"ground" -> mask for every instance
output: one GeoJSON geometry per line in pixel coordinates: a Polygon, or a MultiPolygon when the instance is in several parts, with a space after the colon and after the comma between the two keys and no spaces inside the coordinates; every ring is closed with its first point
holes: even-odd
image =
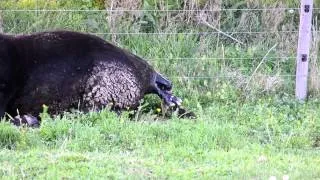
{"type": "Polygon", "coordinates": [[[1,178],[26,178],[35,177],[40,179],[47,178],[104,178],[181,178],[210,179],[214,177],[219,178],[236,178],[265,179],[275,175],[280,179],[284,176],[289,176],[290,179],[312,179],[320,176],[319,125],[319,102],[314,101],[303,104],[293,101],[271,100],[261,99],[259,103],[247,101],[242,105],[230,103],[227,105],[219,104],[198,110],[199,117],[195,120],[174,118],[165,120],[161,119],[154,121],[152,112],[142,115],[138,121],[128,119],[126,114],[120,117],[106,110],[100,113],[80,114],[66,114],[53,120],[44,113],[42,116],[45,120],[39,129],[33,129],[13,126],[7,123],[0,123],[0,142],[3,147],[0,151],[1,178]]]}

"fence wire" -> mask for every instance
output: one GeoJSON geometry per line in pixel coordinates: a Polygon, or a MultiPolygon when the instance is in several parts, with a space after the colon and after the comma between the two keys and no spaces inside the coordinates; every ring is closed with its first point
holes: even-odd
{"type": "MultiPolygon", "coordinates": [[[[0,13],[38,13],[37,15],[41,17],[40,13],[62,13],[64,12],[76,14],[77,13],[110,13],[110,14],[119,12],[136,13],[144,13],[149,12],[162,13],[166,13],[199,12],[234,12],[238,11],[242,12],[273,11],[283,11],[288,14],[295,14],[299,13],[300,8],[292,7],[294,8],[250,8],[206,9],[183,9],[185,10],[177,9],[108,9],[98,10],[90,9],[42,9],[37,5],[36,9],[0,9],[0,13]]],[[[266,57],[262,56],[244,57],[172,57],[151,57],[145,58],[149,61],[161,61],[165,60],[184,61],[206,61],[204,60],[217,61],[227,60],[234,61],[240,61],[261,60],[266,59],[265,62],[269,60],[284,60],[293,62],[297,58],[291,53],[287,53],[291,55],[285,56],[274,56],[266,57]]],[[[160,36],[164,35],[169,36],[179,36],[184,35],[189,36],[196,35],[194,36],[205,35],[207,36],[212,35],[221,35],[222,33],[218,31],[214,30],[210,31],[199,31],[201,30],[193,32],[124,32],[87,32],[96,35],[108,35],[112,36],[115,35],[126,36],[124,35],[133,36],[160,36]]],[[[292,30],[271,30],[249,31],[223,31],[225,34],[242,36],[251,35],[265,35],[270,36],[271,34],[284,35],[288,34],[291,35],[293,34],[298,35],[298,27],[294,26],[289,28],[292,30]]],[[[236,78],[237,75],[217,74],[212,75],[186,76],[182,75],[178,75],[168,76],[171,78],[185,80],[183,79],[192,80],[210,79],[225,78],[236,78]]],[[[282,78],[297,78],[292,71],[291,74],[284,74],[280,73],[276,74],[242,74],[241,77],[246,77],[248,78],[252,76],[259,77],[270,77],[274,76],[282,78]]],[[[315,33],[319,33],[320,31],[317,29],[312,31],[315,33]]],[[[320,8],[314,8],[313,11],[320,11],[320,8]]],[[[193,71],[192,69],[189,71],[193,71]]]]}
{"type": "MultiPolygon", "coordinates": [[[[230,8],[226,9],[105,9],[101,10],[95,9],[0,9],[0,11],[24,12],[36,12],[34,11],[43,12],[209,12],[230,11],[276,11],[274,10],[288,11],[293,12],[291,11],[295,11],[299,12],[300,8],[230,8]]],[[[315,10],[320,10],[320,8],[312,8],[315,10]]]]}
{"type": "MultiPolygon", "coordinates": [[[[233,75],[217,74],[216,75],[208,76],[169,76],[170,78],[181,79],[210,79],[227,78],[237,78],[237,77],[233,75]]],[[[306,75],[301,75],[299,76],[295,75],[281,74],[265,75],[258,74],[256,75],[252,75],[255,77],[280,77],[289,78],[302,77],[306,77],[306,75]]],[[[252,76],[250,75],[241,75],[241,77],[245,77],[247,78],[252,76]]]]}
{"type": "MultiPolygon", "coordinates": [[[[93,33],[91,34],[102,35],[210,35],[223,34],[221,33],[223,32],[218,32],[212,31],[214,32],[160,32],[150,33],[132,32],[119,32],[109,33],[101,32],[93,33]]],[[[290,33],[298,33],[298,31],[261,31],[257,32],[251,31],[227,31],[222,33],[230,34],[271,34],[290,33]]],[[[318,31],[313,31],[316,32],[320,32],[318,31]]]]}

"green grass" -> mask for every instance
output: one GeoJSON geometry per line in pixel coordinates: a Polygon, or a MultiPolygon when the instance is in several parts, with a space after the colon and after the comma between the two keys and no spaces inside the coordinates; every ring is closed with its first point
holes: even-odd
{"type": "Polygon", "coordinates": [[[2,122],[0,126],[0,133],[2,149],[0,151],[0,174],[2,178],[12,178],[16,179],[36,177],[40,179],[45,178],[51,179],[60,178],[89,178],[94,179],[101,178],[127,178],[131,179],[148,178],[208,179],[215,178],[232,178],[236,179],[259,178],[265,179],[271,176],[281,177],[287,175],[293,179],[311,179],[320,177],[319,159],[320,123],[320,106],[317,100],[303,104],[284,98],[274,98],[251,101],[228,103],[218,102],[206,107],[198,107],[195,112],[200,116],[195,120],[173,118],[166,120],[151,120],[149,114],[144,114],[139,121],[129,120],[125,115],[118,117],[106,110],[99,113],[81,114],[66,114],[53,120],[47,117],[39,129],[18,128],[2,122]]]}

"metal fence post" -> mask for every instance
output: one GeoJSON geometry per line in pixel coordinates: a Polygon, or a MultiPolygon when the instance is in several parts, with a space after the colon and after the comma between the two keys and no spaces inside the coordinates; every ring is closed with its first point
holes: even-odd
{"type": "Polygon", "coordinates": [[[297,54],[296,65],[296,88],[295,92],[297,100],[304,100],[307,96],[308,69],[309,55],[309,54],[311,35],[311,22],[312,18],[313,0],[301,0],[300,15],[299,35],[298,44],[297,54]]]}

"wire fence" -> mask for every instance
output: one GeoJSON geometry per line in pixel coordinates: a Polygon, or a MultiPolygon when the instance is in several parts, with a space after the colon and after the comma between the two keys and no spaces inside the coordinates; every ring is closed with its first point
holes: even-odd
{"type": "MultiPolygon", "coordinates": [[[[219,69],[215,71],[209,71],[207,65],[210,60],[209,66],[215,61],[224,65],[240,69],[241,77],[267,77],[276,76],[280,78],[290,78],[292,82],[295,77],[294,66],[296,58],[295,49],[297,45],[298,29],[298,19],[300,7],[285,8],[281,7],[277,8],[255,8],[187,9],[128,9],[120,7],[100,10],[90,9],[51,9],[41,8],[37,6],[35,9],[0,9],[0,16],[4,14],[10,15],[22,13],[27,14],[34,13],[38,13],[33,22],[25,22],[21,19],[14,19],[18,21],[28,24],[30,29],[35,29],[39,31],[51,28],[50,23],[55,20],[51,18],[50,14],[63,17],[72,21],[75,15],[90,15],[90,17],[85,17],[84,21],[97,27],[102,26],[103,22],[109,26],[100,30],[97,28],[83,28],[81,23],[74,29],[100,36],[108,36],[107,39],[112,39],[113,36],[129,36],[123,38],[118,44],[127,44],[128,38],[138,36],[144,37],[141,41],[155,38],[162,39],[157,41],[160,46],[171,39],[175,41],[182,36],[196,36],[198,40],[190,42],[196,42],[200,44],[198,48],[202,48],[201,53],[174,53],[170,55],[162,54],[158,58],[155,54],[149,55],[147,50],[139,52],[139,49],[132,45],[123,45],[127,48],[134,49],[136,53],[144,57],[157,66],[162,66],[161,61],[174,64],[175,68],[181,69],[181,74],[177,73],[169,73],[171,78],[178,79],[187,79],[191,80],[200,79],[234,78],[240,75],[229,75],[219,69]],[[194,18],[194,21],[199,20],[199,16],[204,17],[209,20],[213,12],[220,12],[219,17],[214,19],[220,22],[208,22],[214,27],[209,27],[200,22],[192,23],[186,21],[188,20],[181,21],[183,15],[198,16],[189,18],[194,18]],[[191,61],[205,67],[205,72],[201,74],[201,68],[195,69],[183,70],[188,67],[178,62],[187,62],[191,61]],[[138,24],[145,18],[144,13],[153,13],[152,18],[164,20],[145,24],[138,24]],[[230,43],[235,49],[240,46],[238,52],[231,55],[227,53],[233,50],[222,52],[230,43]],[[276,43],[278,44],[277,51],[265,57],[267,50],[276,43]],[[257,63],[261,62],[267,65],[261,68],[262,73],[252,74],[256,68],[257,63]],[[251,70],[243,74],[241,69],[246,62],[251,70]],[[39,19],[44,18],[52,19],[42,23],[46,25],[42,30],[39,19]],[[209,38],[213,42],[201,44],[201,37],[209,38]],[[267,13],[266,17],[258,22],[250,22],[256,20],[262,17],[261,13],[267,13]],[[135,14],[134,19],[128,19],[124,13],[135,14]],[[227,36],[228,35],[244,43],[240,45],[227,36]],[[112,28],[112,26],[123,26],[123,24],[129,24],[130,26],[123,28],[112,28]],[[241,51],[248,51],[249,57],[240,57],[246,53],[241,51]],[[94,21],[95,17],[94,14],[99,14],[99,20],[94,21]],[[249,49],[255,49],[258,53],[251,53],[249,49]],[[199,73],[195,76],[191,75],[195,71],[199,73]],[[174,24],[183,24],[180,28],[174,24]],[[169,24],[173,27],[162,27],[169,24]],[[137,25],[138,29],[130,28],[137,25]],[[279,68],[284,63],[284,69],[279,68]],[[120,21],[113,25],[113,21],[120,21]],[[253,26],[255,23],[262,26],[253,26]],[[238,65],[236,62],[245,62],[238,65]],[[134,24],[138,18],[139,23],[134,24]],[[215,53],[207,53],[210,51],[215,51],[215,53]],[[223,53],[217,53],[218,49],[223,53]],[[266,46],[259,46],[264,43],[266,46]],[[258,18],[254,17],[258,13],[258,18]],[[159,26],[157,23],[163,23],[159,26]],[[211,39],[210,36],[216,36],[211,39]],[[246,17],[250,20],[246,21],[246,17]],[[282,17],[276,17],[278,15],[282,17]]],[[[8,22],[3,25],[9,24],[13,29],[18,27],[18,23],[12,22],[8,22]]],[[[316,34],[320,33],[319,27],[315,26],[312,32],[316,34]]],[[[313,11],[318,14],[320,13],[320,8],[314,8],[313,11]]],[[[318,54],[317,49],[313,49],[313,54],[318,54]]],[[[14,33],[24,33],[16,29],[14,33]]],[[[53,26],[58,29],[65,26],[53,26]]],[[[314,17],[314,23],[318,19],[314,17]]],[[[165,69],[170,65],[166,64],[165,69]]],[[[193,68],[191,64],[188,68],[193,68]]],[[[4,23],[6,20],[3,15],[4,23]]],[[[153,45],[152,49],[157,47],[153,45]]],[[[315,55],[310,58],[316,58],[315,55]]],[[[164,48],[164,51],[169,49],[164,48]]]]}
{"type": "MultiPolygon", "coordinates": [[[[93,33],[91,34],[102,35],[211,35],[222,34],[221,32],[217,32],[211,31],[213,32],[156,32],[152,33],[134,32],[119,32],[109,33],[101,32],[93,33]]],[[[273,33],[277,34],[288,33],[298,33],[298,31],[260,31],[256,32],[252,31],[231,31],[223,32],[223,33],[228,34],[268,34],[273,33]]],[[[320,32],[320,31],[313,31],[316,32],[320,32]]]]}
{"type": "MultiPolygon", "coordinates": [[[[6,11],[27,12],[202,12],[206,11],[210,12],[229,11],[275,11],[273,10],[290,11],[291,14],[293,10],[298,12],[301,8],[238,8],[218,9],[105,9],[101,10],[95,9],[39,9],[35,8],[37,9],[0,9],[0,11],[6,11]]],[[[320,10],[320,8],[313,8],[314,11],[320,10]]]]}

